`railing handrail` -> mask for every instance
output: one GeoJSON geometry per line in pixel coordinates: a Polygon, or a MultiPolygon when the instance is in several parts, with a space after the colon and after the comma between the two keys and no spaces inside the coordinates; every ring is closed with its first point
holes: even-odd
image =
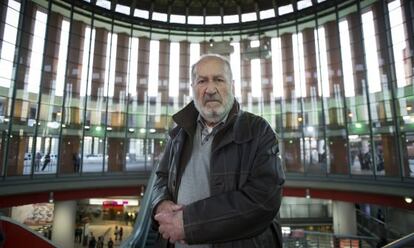
{"type": "Polygon", "coordinates": [[[58,247],[57,245],[50,240],[41,235],[37,232],[27,226],[8,217],[0,214],[0,221],[8,222],[20,227],[38,238],[41,239],[49,244],[54,247],[58,247]]]}
{"type": "Polygon", "coordinates": [[[414,244],[414,232],[403,237],[388,244],[382,247],[385,248],[396,248],[405,247],[405,245],[410,243],[414,244]]]}
{"type": "Polygon", "coordinates": [[[397,237],[401,237],[403,235],[400,231],[386,223],[385,221],[382,221],[370,215],[359,209],[356,209],[356,213],[361,215],[369,220],[371,220],[379,225],[382,225],[387,232],[397,236],[397,237]]]}
{"type": "Polygon", "coordinates": [[[302,232],[305,234],[309,234],[317,236],[317,235],[322,236],[329,236],[337,238],[357,239],[373,240],[377,240],[377,238],[368,236],[361,236],[353,235],[343,234],[327,233],[323,232],[307,231],[302,232]]]}
{"type": "Polygon", "coordinates": [[[151,174],[145,191],[144,196],[140,203],[140,208],[135,224],[134,228],[131,234],[120,246],[121,248],[134,247],[136,242],[140,242],[144,245],[147,238],[148,232],[152,221],[150,216],[151,210],[151,199],[153,190],[152,189],[155,183],[155,177],[156,166],[151,174]]]}

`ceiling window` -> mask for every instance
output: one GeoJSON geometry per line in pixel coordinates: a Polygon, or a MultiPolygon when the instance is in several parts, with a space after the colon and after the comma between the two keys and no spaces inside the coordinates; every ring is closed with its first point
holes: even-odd
{"type": "Polygon", "coordinates": [[[115,10],[117,12],[122,13],[128,15],[130,14],[130,7],[124,5],[118,4],[117,3],[115,10]]]}
{"type": "Polygon", "coordinates": [[[170,17],[170,22],[173,23],[178,23],[185,24],[186,22],[186,17],[183,15],[179,15],[171,14],[170,17]]]}
{"type": "Polygon", "coordinates": [[[221,17],[219,16],[206,16],[205,24],[209,25],[216,24],[221,24],[221,17]]]}
{"type": "Polygon", "coordinates": [[[239,16],[237,15],[227,15],[223,16],[223,23],[225,24],[238,23],[239,21],[239,16]]]}
{"type": "Polygon", "coordinates": [[[261,20],[275,17],[275,14],[274,9],[270,9],[266,10],[263,10],[259,12],[259,15],[261,20]]]}
{"type": "Polygon", "coordinates": [[[278,9],[279,15],[283,15],[286,14],[291,13],[293,12],[293,8],[292,4],[287,5],[281,6],[278,9]]]}
{"type": "Polygon", "coordinates": [[[158,21],[167,22],[167,14],[164,13],[154,12],[152,14],[152,20],[158,21]]]}
{"type": "Polygon", "coordinates": [[[188,24],[197,24],[201,25],[204,24],[204,20],[203,16],[188,16],[188,24]]]}
{"type": "Polygon", "coordinates": [[[299,10],[313,6],[312,5],[312,0],[302,0],[297,2],[297,6],[298,10],[299,10]]]}
{"type": "Polygon", "coordinates": [[[147,10],[135,9],[134,12],[134,16],[137,17],[147,19],[149,19],[149,12],[147,10]]]}
{"type": "Polygon", "coordinates": [[[96,5],[107,9],[110,10],[111,8],[111,2],[107,0],[97,0],[96,3],[96,5]]]}
{"type": "Polygon", "coordinates": [[[257,16],[255,12],[251,12],[249,13],[245,13],[241,15],[242,22],[246,22],[255,21],[257,20],[257,16]]]}

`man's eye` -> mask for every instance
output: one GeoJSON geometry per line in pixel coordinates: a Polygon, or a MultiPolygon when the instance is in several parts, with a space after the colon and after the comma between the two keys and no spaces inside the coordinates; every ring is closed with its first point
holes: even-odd
{"type": "Polygon", "coordinates": [[[199,80],[198,79],[197,84],[201,84],[205,82],[205,80],[199,80]]]}

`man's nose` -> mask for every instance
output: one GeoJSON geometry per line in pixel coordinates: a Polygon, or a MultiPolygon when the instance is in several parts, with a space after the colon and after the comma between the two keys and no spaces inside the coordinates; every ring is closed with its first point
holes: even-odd
{"type": "Polygon", "coordinates": [[[214,81],[213,80],[209,80],[208,84],[207,82],[207,87],[205,92],[208,94],[215,94],[217,91],[217,87],[214,81]]]}

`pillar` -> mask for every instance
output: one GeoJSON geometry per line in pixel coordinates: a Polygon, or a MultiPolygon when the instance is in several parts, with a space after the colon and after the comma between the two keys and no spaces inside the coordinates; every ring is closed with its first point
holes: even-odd
{"type": "Polygon", "coordinates": [[[54,214],[52,232],[52,240],[58,247],[67,248],[74,248],[74,234],[76,215],[76,208],[77,204],[76,201],[62,201],[60,202],[55,202],[54,207],[54,214]]]}
{"type": "Polygon", "coordinates": [[[80,143],[81,137],[73,135],[63,135],[61,141],[61,147],[59,157],[60,155],[60,167],[59,172],[62,174],[69,174],[78,172],[80,172],[75,170],[74,160],[73,159],[73,155],[76,154],[79,156],[80,148],[81,144],[80,143]]]}
{"type": "Polygon", "coordinates": [[[346,142],[343,136],[333,136],[329,137],[330,141],[328,145],[329,145],[329,149],[331,154],[331,167],[329,172],[328,170],[328,173],[337,174],[349,174],[347,147],[346,142]]]}
{"type": "Polygon", "coordinates": [[[337,201],[333,201],[332,207],[333,209],[333,229],[335,234],[348,235],[357,235],[357,226],[356,213],[355,208],[353,203],[347,202],[337,201]]]}

